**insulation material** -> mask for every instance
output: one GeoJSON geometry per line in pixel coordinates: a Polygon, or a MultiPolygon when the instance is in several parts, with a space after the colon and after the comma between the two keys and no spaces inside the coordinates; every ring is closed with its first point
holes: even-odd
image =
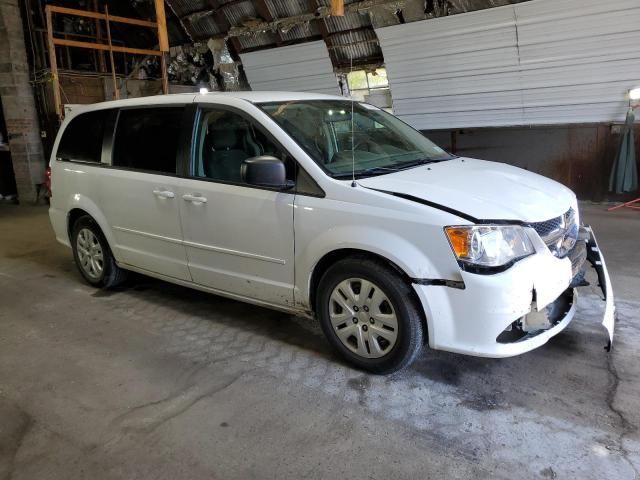
{"type": "Polygon", "coordinates": [[[214,74],[224,86],[225,91],[236,91],[241,89],[241,84],[238,66],[231,56],[226,43],[223,39],[212,39],[206,43],[213,56],[213,60],[215,68],[214,74]]]}
{"type": "Polygon", "coordinates": [[[212,91],[219,90],[229,91],[241,89],[240,77],[237,63],[233,60],[224,39],[211,39],[206,43],[198,43],[170,48],[170,61],[168,65],[168,73],[170,81],[175,84],[205,87],[212,91]]]}
{"type": "Polygon", "coordinates": [[[418,129],[432,129],[624,121],[627,106],[626,91],[637,83],[640,76],[640,0],[617,0],[611,3],[598,0],[533,0],[528,2],[469,13],[376,29],[384,55],[392,93],[394,112],[418,129]]]}
{"type": "Polygon", "coordinates": [[[330,60],[328,51],[323,41],[316,41],[307,43],[241,54],[242,64],[252,90],[271,91],[299,91],[331,94],[338,95],[338,83],[330,60]]]}
{"type": "Polygon", "coordinates": [[[172,83],[176,83],[184,85],[194,85],[205,86],[211,90],[218,90],[219,88],[213,76],[213,62],[211,58],[207,58],[207,54],[211,55],[207,45],[196,43],[192,45],[179,46],[170,48],[170,61],[167,68],[169,79],[172,83]]]}

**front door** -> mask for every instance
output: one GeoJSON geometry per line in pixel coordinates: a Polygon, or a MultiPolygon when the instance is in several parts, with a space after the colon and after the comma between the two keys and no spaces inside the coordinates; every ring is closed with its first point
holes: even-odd
{"type": "Polygon", "coordinates": [[[195,145],[189,178],[182,180],[179,202],[189,267],[193,281],[220,291],[259,300],[270,304],[288,306],[293,306],[294,260],[293,202],[295,194],[248,186],[242,182],[240,168],[244,159],[259,155],[272,155],[284,158],[281,149],[277,148],[261,128],[243,114],[222,107],[204,109],[199,116],[195,139],[195,145]]]}
{"type": "Polygon", "coordinates": [[[126,264],[152,272],[183,280],[190,280],[180,220],[179,178],[177,178],[177,162],[181,123],[184,106],[169,106],[123,109],[119,112],[111,158],[112,167],[106,168],[94,187],[100,191],[100,206],[113,232],[116,242],[113,248],[117,258],[126,264]]]}

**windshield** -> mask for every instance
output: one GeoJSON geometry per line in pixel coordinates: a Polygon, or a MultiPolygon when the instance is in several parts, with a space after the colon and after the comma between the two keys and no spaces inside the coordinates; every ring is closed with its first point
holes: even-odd
{"type": "Polygon", "coordinates": [[[392,115],[371,105],[345,100],[312,100],[271,103],[265,103],[258,105],[275,121],[328,173],[337,178],[350,178],[353,166],[357,177],[382,174],[431,162],[447,160],[453,157],[421,134],[392,115]]]}

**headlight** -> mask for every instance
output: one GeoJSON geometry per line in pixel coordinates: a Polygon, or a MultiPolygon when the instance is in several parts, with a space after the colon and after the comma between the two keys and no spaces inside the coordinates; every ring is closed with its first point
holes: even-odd
{"type": "Polygon", "coordinates": [[[453,226],[444,228],[449,242],[456,257],[461,264],[476,267],[492,269],[499,267],[508,267],[515,261],[536,252],[524,229],[518,226],[453,226]]]}

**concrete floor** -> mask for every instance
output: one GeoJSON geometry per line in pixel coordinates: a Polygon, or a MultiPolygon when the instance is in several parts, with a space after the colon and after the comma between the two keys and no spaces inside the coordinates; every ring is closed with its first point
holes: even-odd
{"type": "Polygon", "coordinates": [[[390,377],[370,376],[345,366],[330,354],[316,323],[141,277],[121,292],[103,292],[88,288],[74,268],[70,251],[54,242],[45,208],[0,205],[0,479],[71,479],[150,478],[154,479],[341,478],[530,478],[633,479],[640,470],[640,297],[640,211],[605,213],[602,206],[584,205],[584,217],[594,225],[613,277],[619,316],[613,355],[603,352],[604,333],[599,324],[600,304],[594,290],[584,289],[577,316],[568,329],[538,350],[516,358],[501,360],[480,359],[427,350],[410,370],[390,377]]]}

